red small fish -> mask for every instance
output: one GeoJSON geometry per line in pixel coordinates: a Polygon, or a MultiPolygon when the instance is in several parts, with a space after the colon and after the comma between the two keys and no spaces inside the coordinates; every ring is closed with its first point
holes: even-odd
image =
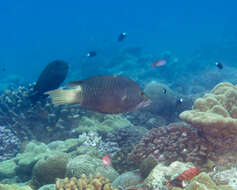
{"type": "Polygon", "coordinates": [[[191,168],[186,170],[178,176],[177,179],[184,181],[190,180],[201,172],[200,171],[198,168],[191,168]]]}
{"type": "Polygon", "coordinates": [[[194,177],[198,175],[200,172],[201,171],[197,168],[190,168],[188,169],[183,172],[177,177],[169,182],[167,184],[168,187],[174,187],[174,186],[183,188],[187,185],[185,181],[189,181],[190,180],[194,177]]]}
{"type": "Polygon", "coordinates": [[[104,167],[110,166],[111,168],[112,166],[112,161],[109,155],[108,154],[106,155],[102,158],[102,163],[103,161],[104,167]]]}
{"type": "Polygon", "coordinates": [[[166,64],[166,60],[162,59],[161,59],[157,60],[157,61],[152,63],[152,68],[157,67],[158,67],[162,66],[166,64]]]}

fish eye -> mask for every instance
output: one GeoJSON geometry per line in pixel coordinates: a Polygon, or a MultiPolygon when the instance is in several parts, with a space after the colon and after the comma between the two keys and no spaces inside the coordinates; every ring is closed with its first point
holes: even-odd
{"type": "Polygon", "coordinates": [[[140,92],[140,95],[143,96],[146,94],[144,92],[140,92]]]}

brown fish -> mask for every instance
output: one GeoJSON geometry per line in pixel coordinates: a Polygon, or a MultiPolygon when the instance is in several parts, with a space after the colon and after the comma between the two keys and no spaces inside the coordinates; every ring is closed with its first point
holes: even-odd
{"type": "Polygon", "coordinates": [[[98,76],[79,81],[75,81],[67,84],[64,88],[50,91],[45,94],[49,94],[52,100],[53,104],[57,105],[66,104],[80,103],[81,106],[92,110],[104,113],[113,114],[129,112],[148,106],[152,102],[144,93],[134,81],[127,77],[114,75],[107,75],[105,76],[98,76]]]}

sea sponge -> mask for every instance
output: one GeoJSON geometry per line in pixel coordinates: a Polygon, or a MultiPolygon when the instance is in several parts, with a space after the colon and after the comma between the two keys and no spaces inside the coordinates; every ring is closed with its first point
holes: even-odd
{"type": "Polygon", "coordinates": [[[222,82],[217,85],[212,89],[210,93],[205,94],[202,98],[198,98],[194,103],[192,110],[184,111],[178,116],[183,120],[191,124],[208,140],[209,144],[208,146],[212,148],[212,152],[208,153],[213,156],[209,157],[216,160],[223,154],[237,151],[237,84],[235,87],[233,84],[226,82],[222,82]]]}
{"type": "Polygon", "coordinates": [[[110,185],[110,183],[109,179],[105,178],[100,174],[99,173],[95,176],[91,175],[87,176],[84,174],[78,179],[74,177],[70,178],[67,177],[63,179],[57,179],[56,182],[56,190],[118,190],[110,185]]]}

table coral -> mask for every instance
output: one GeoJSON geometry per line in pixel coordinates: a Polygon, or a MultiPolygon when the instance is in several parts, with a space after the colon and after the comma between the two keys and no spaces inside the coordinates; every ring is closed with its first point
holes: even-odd
{"type": "Polygon", "coordinates": [[[237,86],[232,85],[231,83],[224,82],[220,83],[213,88],[210,93],[205,94],[202,98],[199,98],[195,100],[192,110],[184,111],[179,115],[181,119],[193,125],[208,141],[209,145],[213,147],[214,154],[210,153],[210,157],[218,161],[218,156],[228,152],[237,150],[237,90],[237,86]]]}

